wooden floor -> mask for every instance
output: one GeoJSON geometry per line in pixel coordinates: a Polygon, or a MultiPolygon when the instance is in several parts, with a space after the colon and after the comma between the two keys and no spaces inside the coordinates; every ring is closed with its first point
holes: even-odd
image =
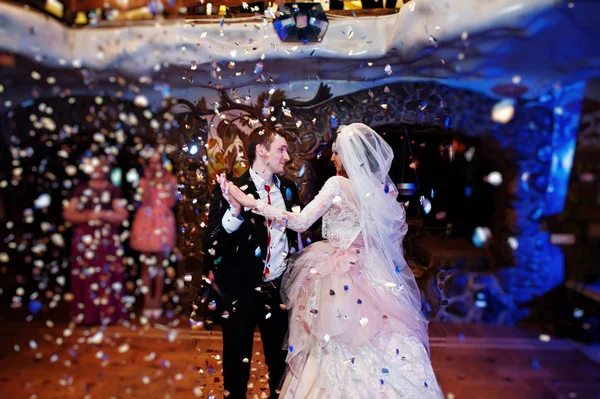
{"type": "MultiPolygon", "coordinates": [[[[152,325],[129,327],[109,327],[100,335],[98,328],[77,328],[69,330],[67,324],[51,325],[16,322],[2,322],[0,326],[0,384],[3,398],[213,398],[222,398],[221,337],[219,330],[192,332],[184,325],[176,326],[157,323],[152,325]]],[[[570,342],[552,338],[548,340],[518,328],[431,323],[430,328],[432,361],[440,383],[447,397],[457,399],[530,398],[600,398],[600,367],[585,356],[570,342]]],[[[257,335],[248,398],[266,398],[266,371],[257,335]]]]}

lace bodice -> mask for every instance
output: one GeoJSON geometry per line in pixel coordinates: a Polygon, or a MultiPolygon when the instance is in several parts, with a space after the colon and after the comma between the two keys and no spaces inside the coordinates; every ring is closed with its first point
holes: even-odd
{"type": "Polygon", "coordinates": [[[322,233],[332,246],[345,249],[349,247],[359,235],[360,231],[359,215],[350,182],[346,177],[334,176],[328,180],[315,198],[299,213],[288,212],[269,205],[262,201],[258,200],[254,212],[264,216],[269,219],[281,221],[290,229],[298,232],[302,232],[309,228],[318,218],[323,217],[322,233]]]}

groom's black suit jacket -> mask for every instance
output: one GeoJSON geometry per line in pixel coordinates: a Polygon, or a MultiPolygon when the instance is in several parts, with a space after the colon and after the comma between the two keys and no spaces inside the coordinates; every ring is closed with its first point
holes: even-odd
{"type": "MultiPolygon", "coordinates": [[[[245,220],[236,231],[229,234],[222,225],[222,219],[229,205],[223,197],[220,186],[216,185],[214,189],[210,206],[208,227],[203,241],[205,254],[204,270],[205,274],[211,269],[215,276],[215,282],[221,294],[224,298],[224,308],[229,308],[231,304],[241,298],[245,297],[263,283],[262,278],[267,252],[267,230],[265,218],[250,211],[242,211],[241,215],[245,220]],[[209,255],[210,249],[215,249],[214,255],[209,255]]],[[[291,211],[293,206],[300,206],[298,191],[295,183],[286,178],[278,176],[280,183],[280,188],[287,210],[291,211]]],[[[235,185],[241,188],[247,194],[252,194],[254,198],[259,199],[256,187],[251,178],[248,170],[241,177],[231,180],[235,185]]],[[[288,257],[298,249],[297,234],[288,228],[287,233],[289,246],[288,257]]]]}

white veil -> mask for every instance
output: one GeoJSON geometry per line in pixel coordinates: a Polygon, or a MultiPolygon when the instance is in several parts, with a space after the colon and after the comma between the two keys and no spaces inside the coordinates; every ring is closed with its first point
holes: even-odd
{"type": "Polygon", "coordinates": [[[361,229],[369,261],[367,271],[375,282],[380,283],[392,292],[405,305],[413,308],[417,324],[413,326],[423,342],[427,343],[426,329],[423,336],[422,327],[427,322],[421,311],[421,300],[420,293],[413,274],[404,258],[402,241],[408,229],[405,221],[406,215],[404,208],[397,200],[398,191],[388,175],[394,155],[392,148],[371,128],[361,123],[354,123],[339,128],[335,146],[351,184],[359,207],[361,229]]]}

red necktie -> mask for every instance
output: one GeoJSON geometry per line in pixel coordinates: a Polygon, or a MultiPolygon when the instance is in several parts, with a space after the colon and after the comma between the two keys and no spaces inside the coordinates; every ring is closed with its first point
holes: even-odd
{"type": "MultiPolygon", "coordinates": [[[[270,260],[271,252],[270,248],[271,236],[270,229],[271,225],[271,221],[267,219],[267,231],[268,235],[267,248],[267,253],[264,272],[263,277],[263,281],[270,277],[270,269],[268,265],[270,260]]],[[[265,190],[267,193],[267,202],[270,206],[271,205],[271,201],[270,192],[271,187],[270,186],[265,184],[265,190]]]]}

